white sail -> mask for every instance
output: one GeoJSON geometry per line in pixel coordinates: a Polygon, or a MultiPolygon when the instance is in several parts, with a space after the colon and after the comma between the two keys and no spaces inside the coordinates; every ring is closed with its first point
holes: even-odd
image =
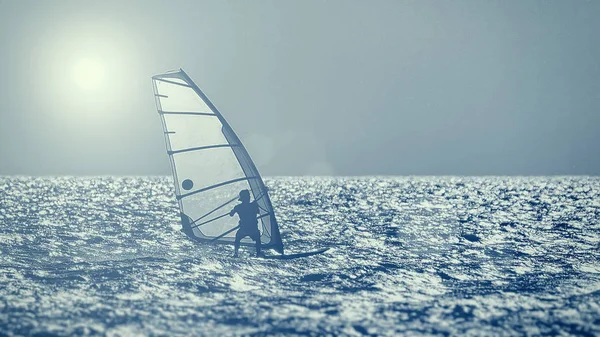
{"type": "MultiPolygon", "coordinates": [[[[167,152],[170,158],[175,187],[175,192],[179,205],[184,232],[193,239],[204,242],[233,243],[238,222],[237,217],[232,218],[228,214],[237,201],[239,192],[244,189],[248,189],[259,206],[260,212],[258,216],[262,244],[264,248],[272,248],[283,254],[283,247],[279,231],[267,190],[253,162],[237,136],[221,114],[183,70],[153,76],[153,80],[157,109],[161,117],[166,142],[167,152]]],[[[254,245],[250,238],[245,238],[241,244],[254,245]]]]}

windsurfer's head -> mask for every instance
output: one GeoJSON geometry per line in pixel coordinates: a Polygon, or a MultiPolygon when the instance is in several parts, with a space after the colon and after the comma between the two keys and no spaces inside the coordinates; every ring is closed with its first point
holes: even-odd
{"type": "Polygon", "coordinates": [[[250,194],[248,190],[246,189],[239,191],[239,199],[237,200],[244,202],[248,202],[250,199],[250,194]]]}

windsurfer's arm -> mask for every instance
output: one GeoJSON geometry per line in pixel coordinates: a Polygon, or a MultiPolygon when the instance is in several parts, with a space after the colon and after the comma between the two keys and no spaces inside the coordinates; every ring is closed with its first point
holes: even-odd
{"type": "Polygon", "coordinates": [[[229,213],[230,217],[233,217],[236,212],[236,208],[234,207],[229,213]]]}

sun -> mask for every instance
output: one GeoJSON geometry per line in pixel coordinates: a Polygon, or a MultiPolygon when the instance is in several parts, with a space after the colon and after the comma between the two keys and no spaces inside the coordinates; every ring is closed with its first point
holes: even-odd
{"type": "Polygon", "coordinates": [[[85,122],[91,125],[101,122],[112,123],[120,116],[124,106],[136,104],[135,100],[131,99],[132,93],[137,94],[137,87],[132,83],[138,83],[141,56],[136,48],[131,48],[138,39],[136,31],[128,31],[127,27],[116,25],[110,25],[92,20],[84,22],[78,19],[52,27],[49,32],[38,36],[38,50],[43,52],[34,59],[40,83],[36,88],[41,99],[43,99],[49,115],[70,125],[80,125],[85,122]]]}
{"type": "Polygon", "coordinates": [[[105,79],[106,69],[101,59],[90,57],[80,57],[73,60],[70,66],[70,78],[72,82],[77,88],[86,92],[92,92],[102,88],[105,83],[105,79]]]}

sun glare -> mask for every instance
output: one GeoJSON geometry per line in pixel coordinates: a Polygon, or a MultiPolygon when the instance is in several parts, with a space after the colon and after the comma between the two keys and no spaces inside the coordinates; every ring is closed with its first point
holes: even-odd
{"type": "Polygon", "coordinates": [[[55,27],[46,34],[38,36],[39,44],[35,51],[40,51],[33,59],[37,62],[32,65],[38,70],[38,78],[42,79],[38,94],[48,114],[61,121],[68,122],[70,126],[86,123],[95,125],[100,122],[113,123],[125,106],[137,103],[129,97],[138,90],[134,84],[141,75],[137,73],[141,58],[134,46],[137,39],[132,31],[127,31],[127,27],[107,25],[101,22],[75,20],[55,27]]]}
{"type": "Polygon", "coordinates": [[[93,58],[82,57],[73,61],[71,68],[71,79],[76,87],[85,91],[92,91],[100,89],[104,84],[104,79],[106,70],[101,61],[93,58]]]}

